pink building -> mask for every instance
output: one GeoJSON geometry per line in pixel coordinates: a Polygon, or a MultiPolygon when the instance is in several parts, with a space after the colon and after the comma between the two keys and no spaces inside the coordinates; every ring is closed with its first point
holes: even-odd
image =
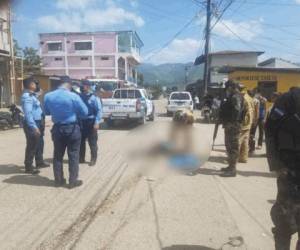
{"type": "Polygon", "coordinates": [[[48,33],[40,34],[40,53],[42,60],[44,73],[48,75],[68,75],[72,78],[77,79],[93,78],[100,79],[117,79],[135,83],[137,80],[137,73],[136,68],[141,62],[140,53],[143,43],[135,31],[120,31],[118,32],[96,32],[74,33],[48,33]]]}

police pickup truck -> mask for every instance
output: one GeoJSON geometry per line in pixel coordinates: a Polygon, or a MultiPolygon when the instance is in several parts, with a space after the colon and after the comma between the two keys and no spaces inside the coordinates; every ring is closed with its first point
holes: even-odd
{"type": "Polygon", "coordinates": [[[150,100],[145,89],[122,88],[114,90],[112,98],[102,100],[103,110],[103,117],[105,122],[109,125],[113,125],[114,122],[120,120],[130,120],[135,121],[141,124],[145,123],[147,119],[150,121],[154,121],[155,112],[155,108],[152,100],[150,100]]]}

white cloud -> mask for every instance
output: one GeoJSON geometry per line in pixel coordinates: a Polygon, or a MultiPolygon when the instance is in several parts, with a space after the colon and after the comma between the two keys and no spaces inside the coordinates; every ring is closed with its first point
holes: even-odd
{"type": "Polygon", "coordinates": [[[155,64],[170,63],[176,63],[193,61],[196,57],[200,47],[200,41],[194,39],[188,38],[184,39],[175,39],[169,46],[165,48],[161,51],[157,53],[156,52],[150,53],[149,54],[145,56],[145,61],[155,64]]]}
{"type": "Polygon", "coordinates": [[[296,0],[294,1],[298,4],[300,4],[300,0],[296,0]]]}
{"type": "Polygon", "coordinates": [[[104,0],[100,9],[99,4],[94,6],[95,0],[57,0],[56,6],[59,11],[55,14],[46,16],[39,17],[37,20],[38,25],[48,32],[75,32],[99,29],[108,28],[112,29],[119,25],[132,24],[136,27],[141,27],[145,23],[142,17],[133,12],[129,11],[117,6],[116,2],[112,0],[104,0]]]}
{"type": "Polygon", "coordinates": [[[95,0],[58,0],[56,3],[56,7],[60,9],[68,10],[71,9],[84,9],[88,7],[91,3],[95,2],[95,0]]]}
{"type": "Polygon", "coordinates": [[[225,20],[218,22],[216,26],[214,27],[213,32],[218,35],[232,39],[236,39],[234,40],[240,39],[237,37],[239,37],[248,42],[252,41],[262,33],[263,33],[262,22],[262,20],[254,20],[238,22],[235,22],[231,20],[225,20]]]}
{"type": "Polygon", "coordinates": [[[86,25],[88,25],[98,27],[112,26],[115,25],[122,24],[129,21],[134,23],[135,27],[140,27],[144,25],[144,19],[132,12],[129,12],[121,8],[115,7],[111,7],[103,11],[101,10],[90,10],[85,13],[84,17],[84,21],[86,25]]]}

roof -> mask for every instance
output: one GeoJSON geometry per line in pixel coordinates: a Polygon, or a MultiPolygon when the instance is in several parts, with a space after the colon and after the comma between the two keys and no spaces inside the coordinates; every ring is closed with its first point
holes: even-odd
{"type": "Polygon", "coordinates": [[[258,64],[259,66],[263,66],[273,63],[277,60],[279,60],[287,63],[292,64],[296,66],[297,66],[297,64],[287,60],[280,58],[273,57],[268,59],[264,61],[263,61],[258,64]]]}
{"type": "Polygon", "coordinates": [[[68,32],[50,33],[39,33],[39,36],[50,35],[65,35],[63,36],[70,35],[87,35],[104,34],[113,34],[128,33],[132,32],[144,47],[144,44],[139,36],[136,31],[130,30],[125,30],[123,31],[104,31],[86,32],[68,32]]]}
{"type": "MultiPolygon", "coordinates": [[[[265,53],[261,51],[237,51],[229,50],[225,50],[223,51],[212,52],[208,55],[211,57],[211,56],[228,55],[234,55],[253,54],[257,54],[255,55],[259,56],[265,53]]],[[[205,55],[200,55],[202,56],[197,57],[194,63],[194,65],[199,65],[205,62],[206,60],[205,55]]]]}
{"type": "Polygon", "coordinates": [[[300,73],[300,68],[276,68],[254,67],[230,67],[226,66],[221,68],[220,68],[218,72],[221,73],[231,73],[237,71],[247,71],[264,72],[271,72],[288,73],[300,73]]]}
{"type": "Polygon", "coordinates": [[[225,50],[223,51],[219,51],[210,53],[210,55],[226,55],[241,54],[257,54],[258,56],[263,54],[266,52],[260,51],[239,51],[229,50],[225,50]]]}

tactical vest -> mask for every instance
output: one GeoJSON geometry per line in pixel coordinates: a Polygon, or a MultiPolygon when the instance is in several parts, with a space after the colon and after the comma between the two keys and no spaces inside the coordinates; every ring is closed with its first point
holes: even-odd
{"type": "Polygon", "coordinates": [[[300,88],[296,88],[281,96],[274,105],[267,119],[266,124],[266,138],[267,150],[268,158],[271,170],[275,170],[283,167],[293,169],[300,169],[300,88]]]}
{"type": "Polygon", "coordinates": [[[241,94],[236,94],[231,96],[228,99],[222,103],[220,109],[220,119],[224,125],[224,123],[230,123],[237,122],[242,123],[246,114],[246,110],[245,106],[244,99],[241,94]],[[236,101],[240,102],[240,105],[239,110],[236,109],[235,104],[234,98],[236,98],[236,101]]]}
{"type": "Polygon", "coordinates": [[[88,114],[89,118],[91,116],[96,116],[96,111],[94,107],[89,103],[90,98],[94,95],[92,94],[82,94],[81,97],[86,106],[87,106],[88,110],[88,114]]]}

